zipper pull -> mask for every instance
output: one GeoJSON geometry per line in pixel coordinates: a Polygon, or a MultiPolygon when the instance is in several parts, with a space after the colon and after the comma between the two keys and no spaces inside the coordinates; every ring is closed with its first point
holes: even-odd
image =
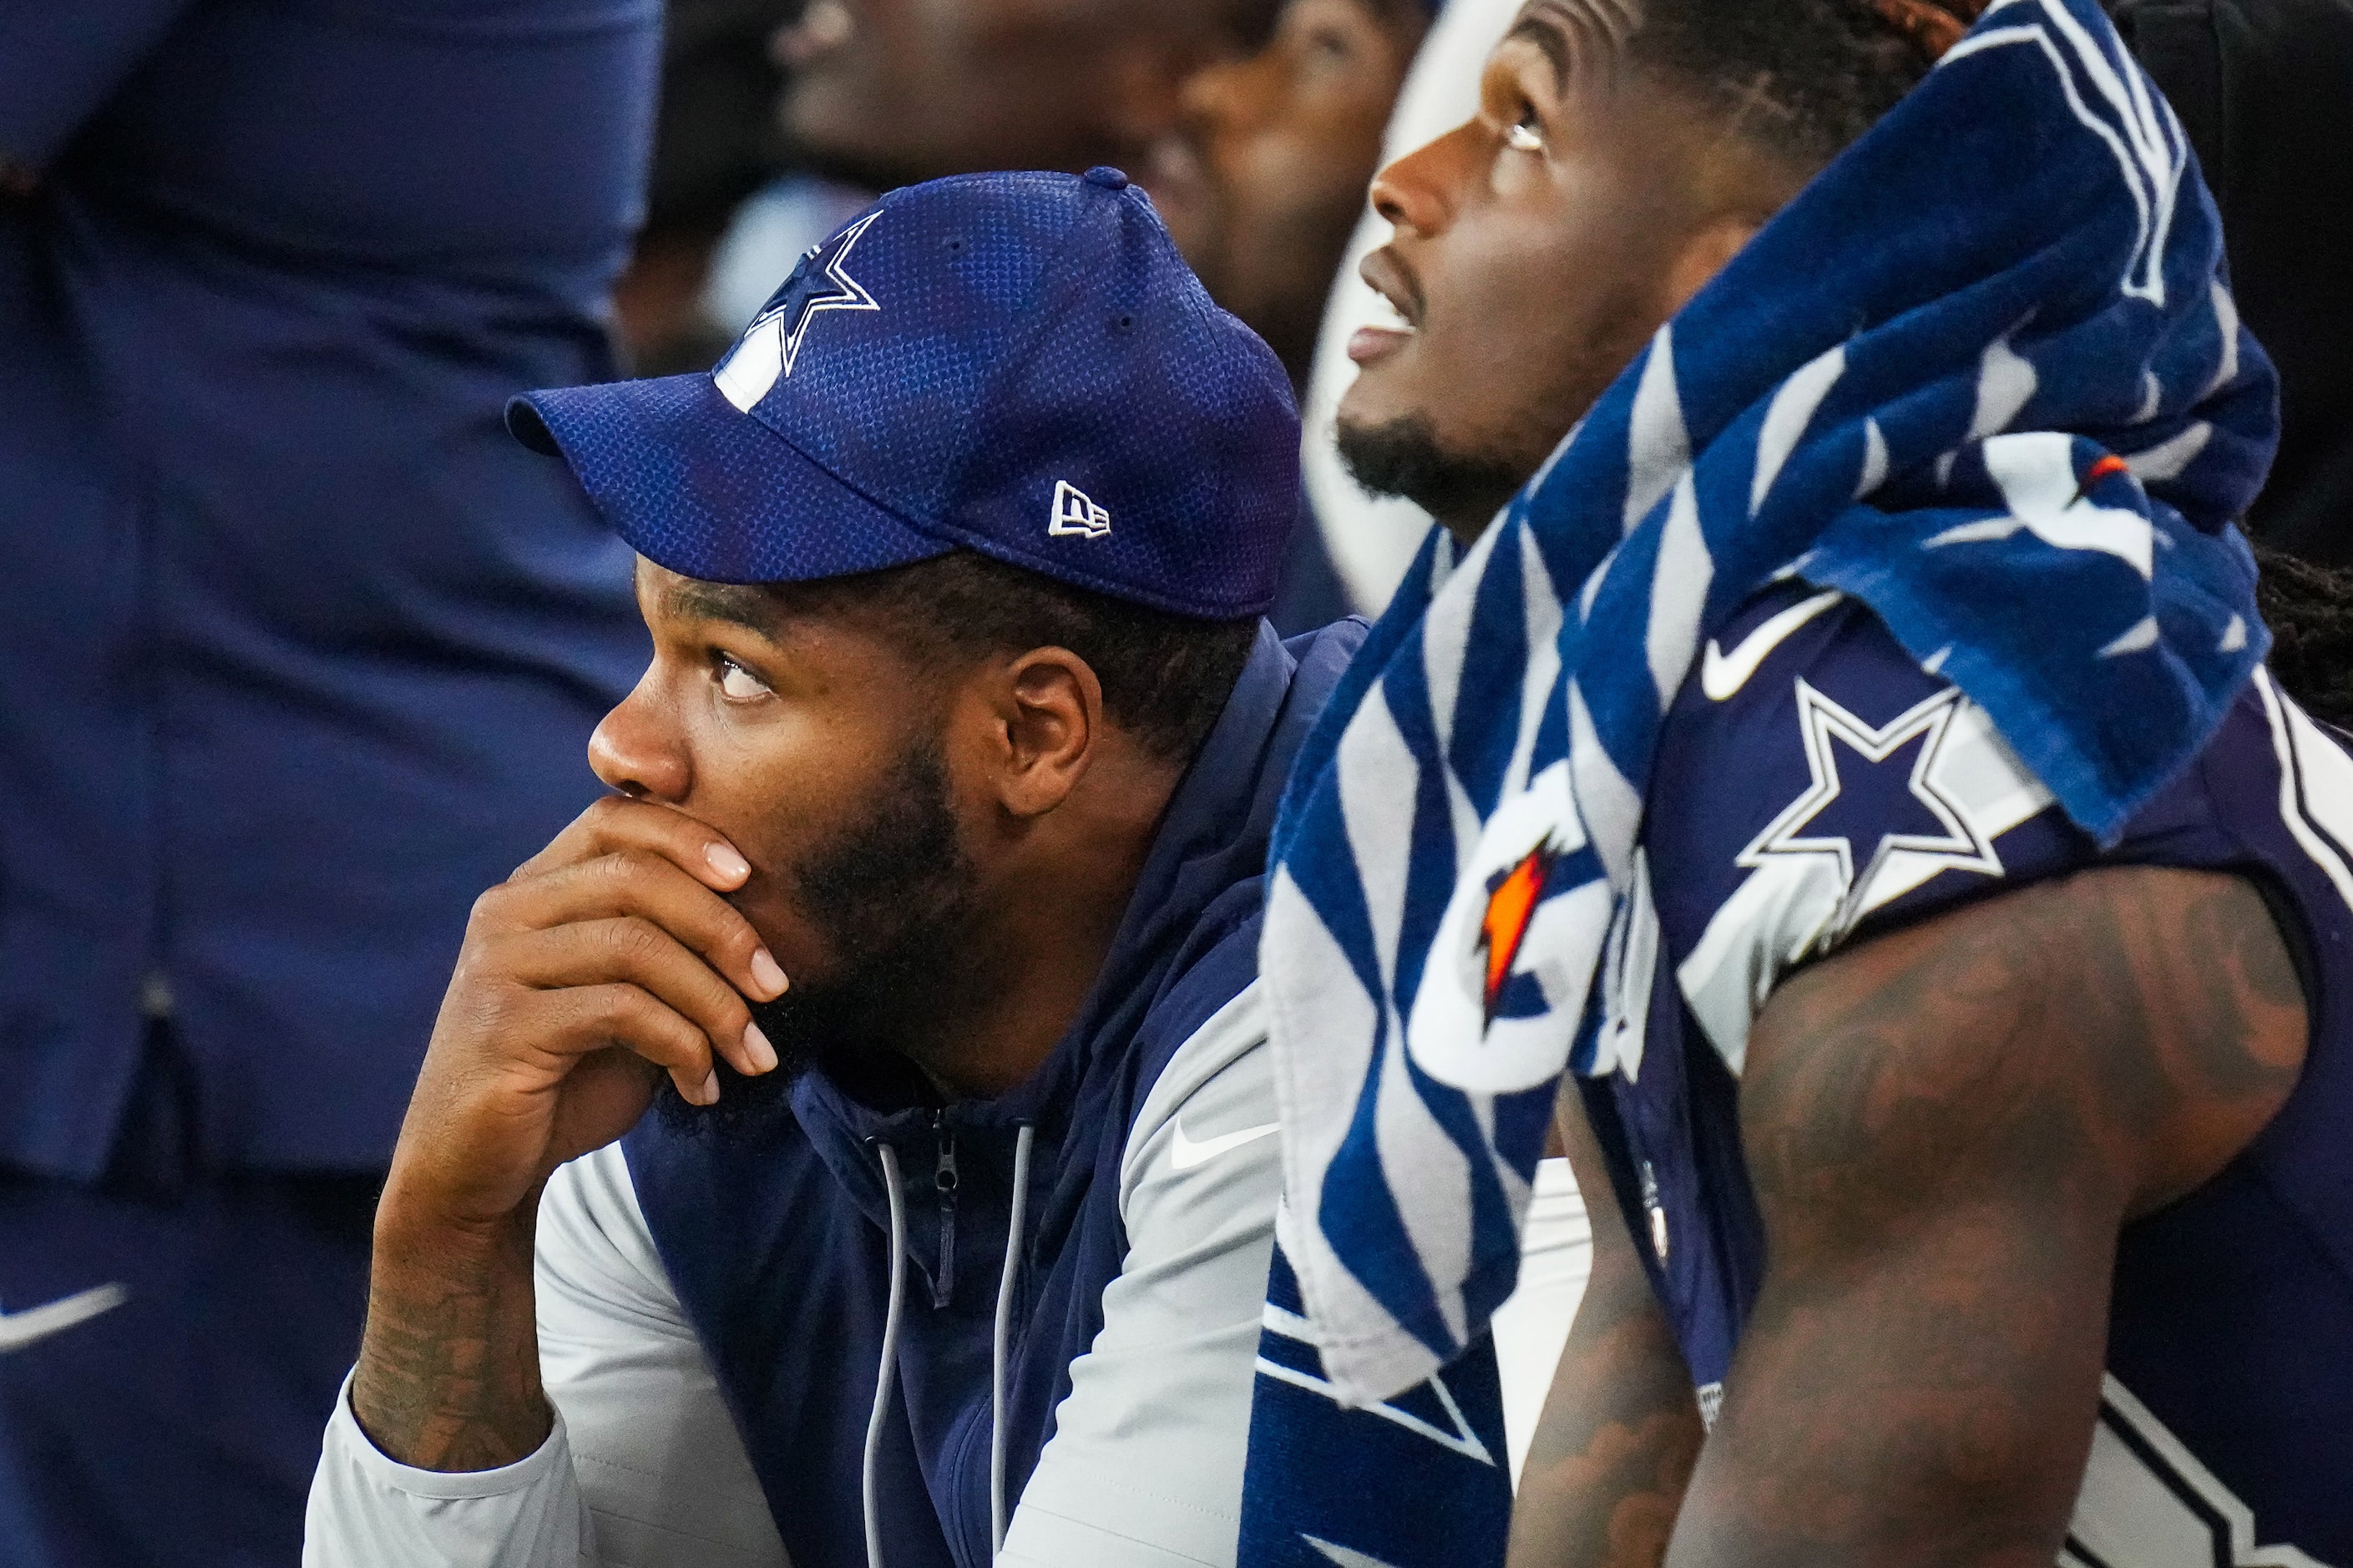
{"type": "Polygon", "coordinates": [[[955,1208],[959,1182],[954,1137],[944,1112],[936,1112],[934,1124],[938,1138],[938,1158],[934,1177],[939,1206],[939,1227],[940,1246],[938,1266],[933,1283],[933,1304],[935,1310],[946,1308],[952,1297],[954,1283],[955,1208]]]}

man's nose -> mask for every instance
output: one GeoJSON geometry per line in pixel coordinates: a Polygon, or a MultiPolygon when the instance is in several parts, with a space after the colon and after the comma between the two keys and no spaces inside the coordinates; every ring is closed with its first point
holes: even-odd
{"type": "Polygon", "coordinates": [[[1185,131],[1198,137],[1214,132],[1233,118],[1245,75],[1239,62],[1219,61],[1193,71],[1184,80],[1178,92],[1178,123],[1185,131]]]}
{"type": "Polygon", "coordinates": [[[676,805],[683,802],[692,787],[692,771],[674,725],[668,722],[652,690],[653,672],[650,668],[638,686],[597,725],[589,741],[588,758],[592,770],[605,784],[632,797],[676,805]]]}
{"type": "Polygon", "coordinates": [[[1377,174],[1369,190],[1372,209],[1401,233],[1428,237],[1440,232],[1450,224],[1454,209],[1454,188],[1462,173],[1470,143],[1481,132],[1475,120],[1392,162],[1377,174]]]}

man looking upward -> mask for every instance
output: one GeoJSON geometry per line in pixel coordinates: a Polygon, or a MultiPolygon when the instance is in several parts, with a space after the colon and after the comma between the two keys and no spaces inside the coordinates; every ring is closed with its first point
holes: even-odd
{"type": "Polygon", "coordinates": [[[1353,626],[1285,647],[1261,623],[1296,498],[1296,424],[1273,356],[1200,292],[1138,191],[1105,170],[944,180],[890,195],[813,251],[714,374],[535,395],[512,414],[519,436],[563,458],[642,560],[638,585],[656,658],[591,746],[608,796],[479,905],[419,1080],[380,1213],[367,1333],[312,1491],[309,1555],[315,1563],[889,1563],[892,1566],[1230,1563],[1275,1174],[1253,963],[1266,831],[1292,751],[1359,638],[1353,626]]]}
{"type": "MultiPolygon", "coordinates": [[[[1265,955],[1289,1164],[1274,1310],[1293,1313],[1295,1368],[1375,1408],[1469,1342],[1511,1277],[1513,1215],[1566,1065],[1560,1121],[1595,1215],[1595,1268],[1517,1499],[1514,1564],[2320,1563],[2353,1557],[2342,1436],[2353,1417],[2353,1199],[2337,1130],[2353,1111],[2353,757],[2264,670],[2241,514],[2269,457],[2275,387],[2220,277],[2221,233],[2175,122],[2089,5],[2010,0],[1979,21],[1915,4],[1596,5],[1536,0],[1490,61],[1478,119],[1386,171],[1374,193],[1398,236],[1366,268],[1404,320],[1362,336],[1342,435],[1361,473],[1430,505],[1467,551],[1436,540],[1304,754],[1277,837],[1265,955]]],[[[1317,1562],[1305,1528],[1251,1562],[1317,1562]]],[[[1314,1539],[1380,1557],[1344,1520],[1314,1539]]]]}
{"type": "Polygon", "coordinates": [[[1217,60],[1195,72],[1182,85],[1179,114],[1172,129],[1155,143],[1145,176],[1155,201],[1178,246],[1212,296],[1269,342],[1298,388],[1305,384],[1333,277],[1364,208],[1366,187],[1376,171],[1382,132],[1431,16],[1425,0],[1288,0],[1264,46],[1247,57],[1217,60]]]}
{"type": "MultiPolygon", "coordinates": [[[[1384,127],[1430,18],[1422,0],[1291,0],[1276,17],[1272,35],[1254,54],[1207,64],[1185,80],[1177,119],[1154,144],[1145,178],[1173,237],[1210,294],[1270,342],[1303,395],[1314,357],[1318,326],[1337,269],[1364,208],[1365,188],[1377,165],[1384,127]]],[[[1281,597],[1271,617],[1278,626],[1305,628],[1335,620],[1352,607],[1311,515],[1294,531],[1281,597]]]]}

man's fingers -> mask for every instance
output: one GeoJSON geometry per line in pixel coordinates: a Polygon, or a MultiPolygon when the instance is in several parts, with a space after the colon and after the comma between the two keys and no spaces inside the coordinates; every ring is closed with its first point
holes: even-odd
{"type": "Polygon", "coordinates": [[[734,891],[749,879],[751,868],[745,858],[718,831],[674,808],[615,795],[597,800],[565,828],[548,847],[519,868],[509,881],[528,880],[562,867],[623,850],[638,850],[662,857],[703,885],[720,892],[734,891]]]}
{"type": "Polygon", "coordinates": [[[487,930],[515,933],[621,916],[634,916],[653,921],[694,952],[745,996],[763,1001],[775,999],[787,987],[786,976],[746,918],[716,892],[681,872],[673,863],[645,849],[621,849],[552,869],[525,882],[493,889],[477,905],[477,921],[487,930]]]}
{"type": "Polygon", "coordinates": [[[622,1047],[667,1071],[681,1096],[692,1104],[708,1105],[718,1100],[718,1082],[706,1034],[693,1023],[643,989],[632,984],[617,983],[573,987],[543,994],[539,1005],[542,1010],[540,1037],[552,1046],[575,1056],[611,1047],[622,1047]]]}
{"type": "Polygon", "coordinates": [[[511,981],[545,990],[622,984],[638,988],[700,1030],[711,1047],[747,1077],[773,1069],[777,1058],[735,987],[663,927],[641,916],[627,915],[571,923],[503,938],[497,959],[503,976],[511,981]]]}

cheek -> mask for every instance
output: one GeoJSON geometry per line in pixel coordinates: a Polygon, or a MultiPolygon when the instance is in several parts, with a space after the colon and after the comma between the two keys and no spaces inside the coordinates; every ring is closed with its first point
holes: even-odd
{"type": "Polygon", "coordinates": [[[1508,217],[1472,218],[1454,233],[1461,262],[1440,284],[1433,279],[1421,345],[1453,391],[1447,404],[1432,406],[1441,434],[1492,446],[1506,429],[1549,442],[1578,416],[1654,331],[1655,261],[1641,242],[1648,225],[1613,201],[1580,201],[1541,225],[1508,217]]]}
{"type": "Polygon", "coordinates": [[[1271,124],[1237,147],[1229,179],[1238,219],[1251,226],[1250,250],[1254,259],[1271,269],[1314,268],[1328,286],[1330,269],[1339,262],[1336,252],[1366,206],[1366,195],[1377,153],[1377,145],[1356,146],[1329,127],[1303,117],[1271,124]]]}
{"type": "Polygon", "coordinates": [[[753,923],[789,973],[822,973],[833,958],[829,940],[812,918],[800,895],[799,871],[833,851],[871,816],[878,799],[893,787],[894,731],[851,721],[830,723],[814,716],[756,727],[740,735],[717,737],[705,750],[691,811],[728,835],[754,866],[753,879],[731,899],[753,923]]]}

